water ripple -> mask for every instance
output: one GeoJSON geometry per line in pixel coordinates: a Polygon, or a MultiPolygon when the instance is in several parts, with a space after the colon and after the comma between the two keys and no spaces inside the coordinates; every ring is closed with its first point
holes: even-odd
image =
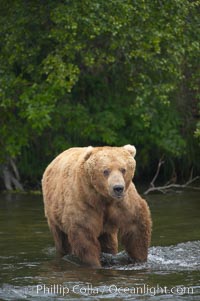
{"type": "MultiPolygon", "coordinates": [[[[138,270],[149,269],[155,271],[164,270],[171,271],[194,270],[200,270],[200,241],[193,241],[170,246],[162,246],[150,247],[149,249],[148,262],[141,264],[133,263],[125,251],[120,252],[116,255],[102,253],[101,260],[102,264],[104,268],[108,269],[133,270],[138,270]]],[[[63,259],[67,261],[76,265],[80,265],[80,262],[75,256],[69,255],[63,257],[63,259]]]]}

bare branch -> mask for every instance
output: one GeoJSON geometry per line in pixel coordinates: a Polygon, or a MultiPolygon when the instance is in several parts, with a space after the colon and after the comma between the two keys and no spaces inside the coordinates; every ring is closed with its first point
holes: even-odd
{"type": "Polygon", "coordinates": [[[150,187],[155,187],[155,185],[154,184],[160,172],[161,165],[162,166],[165,162],[164,160],[163,162],[162,156],[159,160],[157,169],[155,174],[150,184],[150,187]]]}
{"type": "Polygon", "coordinates": [[[154,187],[156,186],[152,187],[151,187],[144,192],[144,195],[146,195],[151,192],[155,191],[159,191],[166,194],[167,190],[172,189],[178,189],[182,188],[180,189],[189,188],[195,190],[199,190],[200,192],[200,187],[190,186],[189,185],[194,182],[200,179],[200,176],[198,176],[192,179],[190,179],[184,184],[171,184],[162,186],[154,187]]]}

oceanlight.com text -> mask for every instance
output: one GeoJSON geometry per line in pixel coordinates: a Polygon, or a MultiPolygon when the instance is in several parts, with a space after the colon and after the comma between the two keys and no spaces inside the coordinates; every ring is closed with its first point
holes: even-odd
{"type": "Polygon", "coordinates": [[[125,286],[121,287],[114,284],[97,287],[90,284],[85,285],[81,284],[76,284],[71,286],[56,284],[50,285],[40,284],[36,286],[36,293],[39,295],[49,295],[66,296],[72,294],[87,296],[104,295],[114,294],[115,296],[126,295],[147,295],[151,296],[160,295],[193,295],[194,291],[193,287],[175,286],[174,287],[160,286],[158,283],[156,286],[152,286],[144,284],[145,285],[131,286],[132,287],[125,286]]]}

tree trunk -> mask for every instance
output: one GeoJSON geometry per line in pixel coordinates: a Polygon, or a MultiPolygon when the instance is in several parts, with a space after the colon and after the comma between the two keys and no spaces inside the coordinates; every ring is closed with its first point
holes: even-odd
{"type": "Polygon", "coordinates": [[[12,191],[13,190],[17,190],[22,191],[24,190],[22,185],[20,182],[20,178],[18,170],[16,165],[13,159],[11,158],[9,158],[7,162],[2,167],[2,174],[4,183],[6,190],[12,191]]]}

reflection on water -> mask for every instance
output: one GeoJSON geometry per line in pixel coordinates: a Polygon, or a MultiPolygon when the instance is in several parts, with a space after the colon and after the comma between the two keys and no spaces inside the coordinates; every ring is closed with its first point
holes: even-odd
{"type": "Polygon", "coordinates": [[[103,268],[98,270],[80,266],[76,258],[67,255],[62,259],[56,257],[53,241],[48,229],[43,210],[42,197],[31,195],[10,195],[6,194],[0,195],[0,300],[45,300],[49,301],[54,300],[149,300],[200,300],[200,196],[198,192],[183,193],[167,195],[153,195],[147,198],[152,212],[153,222],[153,234],[152,245],[149,250],[148,262],[140,265],[133,265],[124,251],[120,252],[117,256],[102,254],[103,268]]]}

